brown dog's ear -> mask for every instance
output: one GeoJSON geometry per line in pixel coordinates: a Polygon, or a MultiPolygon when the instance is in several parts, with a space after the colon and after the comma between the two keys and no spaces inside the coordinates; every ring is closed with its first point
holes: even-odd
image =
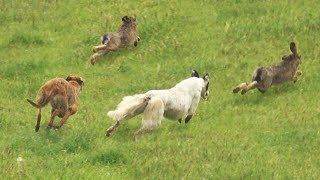
{"type": "Polygon", "coordinates": [[[122,19],[123,22],[128,22],[126,23],[130,22],[130,20],[128,16],[124,16],[122,19]]]}
{"type": "Polygon", "coordinates": [[[69,76],[64,80],[69,81],[73,79],[71,78],[73,77],[69,76]]]}
{"type": "Polygon", "coordinates": [[[196,70],[192,70],[192,72],[191,77],[195,77],[199,78],[199,74],[196,70]]]}

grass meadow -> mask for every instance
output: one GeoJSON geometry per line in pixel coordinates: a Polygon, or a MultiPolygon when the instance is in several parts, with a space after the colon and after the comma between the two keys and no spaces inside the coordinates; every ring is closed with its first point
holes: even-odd
{"type": "Polygon", "coordinates": [[[181,0],[164,1],[140,0],[131,1],[115,0],[104,1],[82,0],[59,1],[55,0],[0,0],[0,179],[268,179],[320,179],[320,128],[319,85],[320,29],[320,3],[315,0],[228,0],[224,1],[212,0],[189,1],[181,0]],[[133,142],[132,135],[140,127],[142,116],[138,116],[122,125],[111,138],[104,137],[105,130],[115,122],[106,116],[108,110],[114,109],[123,96],[146,92],[152,89],[167,89],[191,75],[191,69],[195,69],[202,74],[208,72],[210,76],[210,96],[208,101],[201,100],[195,115],[188,125],[164,119],[160,128],[144,136],[137,142],[133,142]],[[85,80],[85,86],[80,96],[79,111],[58,131],[45,131],[50,112],[49,106],[43,110],[41,126],[38,133],[34,132],[37,110],[26,101],[27,97],[35,101],[36,93],[41,85],[48,80],[57,77],[66,77],[70,75],[81,75],[85,80]],[[272,64],[280,61],[282,56],[290,53],[289,46],[290,41],[296,41],[298,53],[302,55],[301,69],[303,74],[296,84],[290,82],[283,85],[273,87],[263,94],[255,90],[244,95],[232,94],[232,88],[241,82],[250,81],[252,73],[256,67],[272,64]],[[100,44],[100,35],[106,32],[116,31],[124,15],[136,15],[141,39],[138,47],[132,47],[105,55],[93,66],[87,62],[93,46],[100,44]]]}

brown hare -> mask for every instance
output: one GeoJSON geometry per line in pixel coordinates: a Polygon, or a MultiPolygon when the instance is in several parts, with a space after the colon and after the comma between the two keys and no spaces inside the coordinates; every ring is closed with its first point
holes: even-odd
{"type": "Polygon", "coordinates": [[[137,22],[135,17],[131,17],[125,16],[122,19],[122,24],[117,32],[111,32],[104,34],[101,38],[101,45],[97,46],[96,45],[93,49],[94,54],[90,57],[89,61],[93,66],[97,60],[97,58],[105,54],[110,51],[115,51],[120,48],[124,48],[129,46],[133,44],[134,46],[138,46],[138,41],[140,41],[140,38],[138,34],[137,27],[137,22]]]}
{"type": "Polygon", "coordinates": [[[233,93],[237,93],[241,90],[241,94],[244,94],[249,91],[256,88],[261,92],[263,93],[267,91],[267,89],[274,85],[283,83],[287,81],[293,81],[294,83],[298,80],[297,79],[302,73],[298,68],[299,64],[301,64],[301,56],[297,53],[297,49],[295,43],[291,41],[290,45],[290,49],[292,53],[292,54],[282,57],[282,61],[278,64],[267,67],[258,67],[255,71],[252,78],[252,82],[250,83],[242,83],[233,89],[233,93]]]}

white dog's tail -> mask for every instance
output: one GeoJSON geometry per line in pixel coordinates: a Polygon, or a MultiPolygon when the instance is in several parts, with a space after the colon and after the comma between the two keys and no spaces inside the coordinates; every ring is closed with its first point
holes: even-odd
{"type": "Polygon", "coordinates": [[[115,110],[111,111],[110,111],[106,114],[111,118],[117,121],[121,121],[129,119],[143,112],[151,98],[151,97],[144,94],[139,94],[137,95],[124,97],[115,110]]]}

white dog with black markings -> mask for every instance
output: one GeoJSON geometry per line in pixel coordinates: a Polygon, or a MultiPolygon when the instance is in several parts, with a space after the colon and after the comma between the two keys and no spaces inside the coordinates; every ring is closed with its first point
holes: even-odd
{"type": "Polygon", "coordinates": [[[134,133],[134,139],[137,140],[141,135],[154,129],[159,127],[163,118],[163,117],[174,120],[177,120],[181,123],[182,118],[186,116],[185,123],[188,123],[191,119],[196,110],[199,103],[201,97],[207,100],[209,93],[209,77],[208,73],[201,77],[199,77],[198,71],[192,70],[192,77],[189,78],[182,81],[172,88],[164,90],[152,90],[147,92],[143,94],[139,94],[132,96],[125,96],[115,110],[108,112],[108,116],[117,122],[106,131],[106,136],[111,136],[114,131],[119,125],[125,121],[135,116],[144,112],[144,117],[142,121],[142,127],[138,131],[134,133]]]}

